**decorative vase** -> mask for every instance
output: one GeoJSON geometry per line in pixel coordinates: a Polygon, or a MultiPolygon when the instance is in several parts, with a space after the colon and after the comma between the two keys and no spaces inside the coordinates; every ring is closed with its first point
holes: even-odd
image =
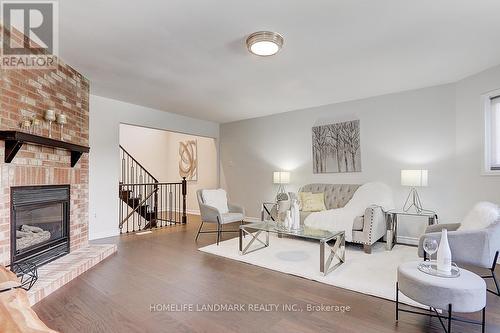
{"type": "Polygon", "coordinates": [[[64,136],[63,134],[64,130],[64,126],[67,122],[67,118],[66,115],[61,113],[56,116],[58,124],[60,125],[60,137],[61,141],[64,141],[64,136]]]}
{"type": "Polygon", "coordinates": [[[291,211],[289,210],[286,211],[286,216],[284,221],[284,225],[287,230],[291,229],[292,221],[291,215],[291,211]]]}
{"type": "Polygon", "coordinates": [[[56,120],[56,115],[54,110],[50,110],[50,109],[45,111],[45,119],[48,123],[48,126],[49,138],[52,138],[52,122],[56,120]]]}
{"type": "Polygon", "coordinates": [[[297,200],[294,200],[291,207],[291,216],[292,224],[291,229],[296,230],[298,230],[300,227],[300,216],[299,205],[297,200]]]}
{"type": "Polygon", "coordinates": [[[451,252],[448,241],[447,233],[447,229],[443,229],[441,234],[441,238],[439,246],[437,253],[437,269],[440,271],[449,273],[450,271],[451,273],[451,267],[452,257],[451,252]]]}

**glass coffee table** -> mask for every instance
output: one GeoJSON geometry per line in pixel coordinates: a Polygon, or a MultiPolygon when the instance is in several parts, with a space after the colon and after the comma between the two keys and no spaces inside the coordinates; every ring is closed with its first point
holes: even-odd
{"type": "Polygon", "coordinates": [[[345,262],[345,235],[344,231],[333,232],[310,228],[305,226],[299,230],[286,230],[281,228],[273,221],[261,221],[240,225],[239,233],[239,247],[240,255],[244,255],[267,247],[269,246],[269,233],[277,234],[280,237],[287,236],[305,239],[315,241],[319,241],[319,256],[320,272],[325,276],[332,271],[345,262]],[[250,236],[249,242],[244,246],[244,239],[246,235],[250,236]],[[251,248],[251,247],[256,242],[262,246],[251,248]],[[325,258],[325,254],[328,254],[328,258],[325,258]]]}

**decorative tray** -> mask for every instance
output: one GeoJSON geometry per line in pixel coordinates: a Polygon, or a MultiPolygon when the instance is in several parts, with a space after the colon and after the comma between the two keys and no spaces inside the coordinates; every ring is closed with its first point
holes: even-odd
{"type": "Polygon", "coordinates": [[[439,271],[437,268],[437,263],[434,261],[425,261],[418,264],[418,269],[422,272],[433,276],[449,278],[456,278],[460,276],[460,270],[456,264],[452,263],[451,271],[448,273],[449,272],[439,271]]]}

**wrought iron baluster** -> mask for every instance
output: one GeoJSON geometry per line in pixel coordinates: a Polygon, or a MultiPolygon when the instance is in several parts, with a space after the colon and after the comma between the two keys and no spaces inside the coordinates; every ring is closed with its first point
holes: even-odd
{"type": "MultiPolygon", "coordinates": [[[[118,196],[119,204],[119,221],[122,221],[123,219],[122,211],[123,203],[123,190],[121,185],[119,185],[119,198],[118,196]]],[[[120,234],[122,234],[123,224],[121,223],[119,224],[120,234]]]]}

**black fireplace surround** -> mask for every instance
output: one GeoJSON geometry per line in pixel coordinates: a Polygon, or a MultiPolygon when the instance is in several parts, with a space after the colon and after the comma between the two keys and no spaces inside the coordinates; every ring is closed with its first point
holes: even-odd
{"type": "Polygon", "coordinates": [[[47,186],[23,186],[11,188],[11,264],[27,262],[40,266],[66,254],[69,253],[70,193],[70,185],[49,185],[47,186]]]}

